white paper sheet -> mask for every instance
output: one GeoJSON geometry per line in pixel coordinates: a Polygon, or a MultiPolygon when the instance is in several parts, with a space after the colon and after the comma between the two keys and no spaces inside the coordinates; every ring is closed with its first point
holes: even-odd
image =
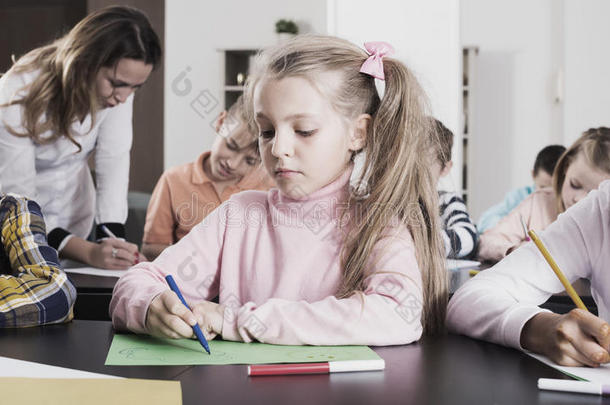
{"type": "Polygon", "coordinates": [[[562,372],[575,378],[582,379],[593,382],[608,384],[610,383],[610,364],[602,365],[598,368],[584,367],[569,367],[557,365],[545,356],[527,352],[527,354],[543,363],[548,365],[562,372]]]}
{"type": "Polygon", "coordinates": [[[87,266],[83,263],[67,259],[63,259],[65,260],[61,260],[61,265],[64,270],[68,273],[74,273],[91,275],[109,277],[120,277],[125,274],[127,270],[115,270],[96,268],[87,266]]]}
{"type": "Polygon", "coordinates": [[[99,276],[110,277],[120,277],[128,271],[126,270],[118,270],[102,269],[90,267],[79,267],[75,268],[65,268],[64,270],[68,273],[73,273],[93,275],[99,276]]]}
{"type": "Polygon", "coordinates": [[[79,370],[53,366],[32,362],[14,359],[0,356],[0,377],[18,377],[41,378],[123,378],[115,376],[95,373],[79,370]]]}

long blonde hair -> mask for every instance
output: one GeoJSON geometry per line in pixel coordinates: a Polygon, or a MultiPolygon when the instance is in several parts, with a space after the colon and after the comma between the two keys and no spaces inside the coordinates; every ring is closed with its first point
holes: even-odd
{"type": "Polygon", "coordinates": [[[366,52],[347,41],[335,37],[303,35],[283,44],[266,50],[258,55],[246,87],[246,103],[250,111],[250,122],[253,123],[252,98],[257,84],[264,78],[280,79],[291,75],[307,78],[315,87],[317,75],[327,72],[340,72],[342,84],[328,96],[337,112],[350,120],[366,112],[372,117],[364,149],[366,158],[359,182],[369,184],[367,196],[351,193],[348,203],[350,213],[357,209],[359,215],[351,217],[341,254],[343,277],[336,296],[342,298],[363,290],[366,276],[365,271],[376,244],[381,240],[390,222],[397,219],[409,229],[414,240],[417,260],[423,281],[423,306],[422,323],[426,334],[444,331],[448,284],[438,214],[438,195],[429,170],[428,151],[433,142],[438,142],[438,134],[427,114],[425,96],[413,74],[400,61],[384,57],[385,95],[380,100],[372,77],[358,72],[368,56],[366,52]]]}
{"type": "Polygon", "coordinates": [[[568,168],[581,151],[588,166],[595,168],[604,172],[610,174],[610,128],[604,127],[591,128],[586,131],[561,155],[555,167],[553,174],[553,188],[555,192],[557,206],[559,214],[566,210],[565,206],[561,196],[563,186],[568,168]]]}
{"type": "MultiPolygon", "coordinates": [[[[115,67],[122,57],[139,60],[156,68],[162,55],[159,40],[145,15],[137,9],[121,6],[112,6],[100,10],[89,15],[81,21],[64,36],[45,46],[33,50],[18,60],[6,74],[16,74],[27,72],[40,71],[35,79],[18,93],[25,92],[23,96],[0,106],[23,105],[22,126],[25,132],[21,133],[12,128],[6,128],[15,136],[29,137],[37,143],[50,143],[61,137],[67,138],[81,150],[80,145],[70,133],[70,127],[75,120],[81,121],[89,114],[99,108],[98,98],[95,83],[97,73],[101,67],[115,67]],[[50,130],[51,135],[42,139],[41,135],[50,130]]],[[[92,114],[93,124],[96,117],[92,114]]]]}

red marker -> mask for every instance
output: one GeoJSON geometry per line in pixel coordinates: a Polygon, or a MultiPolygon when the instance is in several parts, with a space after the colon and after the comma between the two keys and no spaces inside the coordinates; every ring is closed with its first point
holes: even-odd
{"type": "Polygon", "coordinates": [[[319,363],[304,363],[282,364],[248,365],[248,375],[252,376],[275,375],[304,374],[325,374],[339,372],[369,371],[382,370],[385,368],[385,361],[382,359],[377,359],[373,360],[338,361],[319,363]]]}

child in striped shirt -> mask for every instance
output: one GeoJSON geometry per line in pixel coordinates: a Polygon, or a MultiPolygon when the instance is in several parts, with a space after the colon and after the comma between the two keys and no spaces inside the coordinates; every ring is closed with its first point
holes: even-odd
{"type": "Polygon", "coordinates": [[[60,267],[56,250],[48,245],[44,221],[40,207],[36,202],[13,194],[0,194],[0,328],[23,327],[70,321],[73,315],[73,307],[76,297],[76,290],[60,267]]]}
{"type": "MultiPolygon", "coordinates": [[[[478,234],[475,226],[472,222],[468,213],[463,199],[456,193],[444,191],[439,191],[439,202],[441,222],[443,229],[442,236],[444,241],[447,258],[456,259],[464,259],[475,256],[478,234]]],[[[451,154],[454,134],[439,121],[435,119],[437,131],[435,142],[433,142],[432,167],[431,172],[436,185],[441,177],[448,175],[452,167],[451,154]]]]}

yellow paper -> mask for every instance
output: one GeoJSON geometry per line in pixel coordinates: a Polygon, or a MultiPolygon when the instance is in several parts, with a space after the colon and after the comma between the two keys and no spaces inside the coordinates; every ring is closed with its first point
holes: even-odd
{"type": "Polygon", "coordinates": [[[15,404],[80,405],[84,404],[93,405],[123,405],[143,404],[152,405],[182,405],[180,381],[147,380],[141,379],[64,379],[42,378],[9,378],[0,378],[0,391],[3,402],[15,404]]]}

